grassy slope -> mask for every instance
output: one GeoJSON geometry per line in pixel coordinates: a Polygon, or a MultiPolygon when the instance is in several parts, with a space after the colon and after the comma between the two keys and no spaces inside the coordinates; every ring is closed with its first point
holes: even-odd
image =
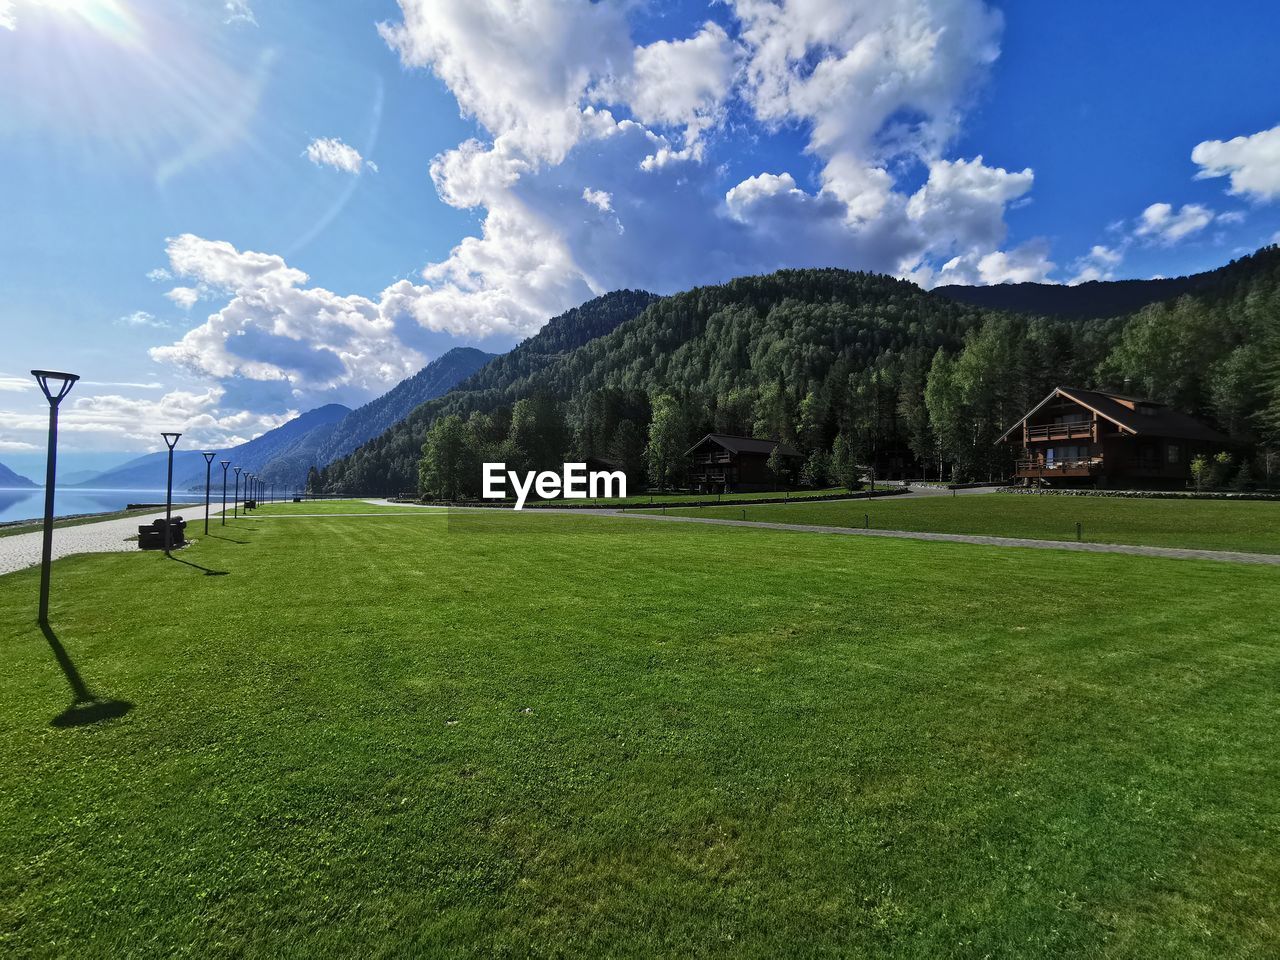
{"type": "MultiPolygon", "coordinates": [[[[1280,503],[1257,501],[1236,502],[1155,500],[984,494],[967,496],[903,499],[883,498],[872,503],[831,501],[811,504],[767,504],[745,508],[747,520],[862,528],[866,514],[875,528],[1057,540],[1075,540],[1075,523],[1082,522],[1085,541],[1273,553],[1280,552],[1280,503]]],[[[689,515],[742,519],[743,507],[689,509],[689,515]]]]}
{"type": "Polygon", "coordinates": [[[548,955],[784,955],[1264,957],[1280,953],[1280,809],[1274,723],[1280,704],[1280,647],[1271,620],[1280,598],[1276,571],[1220,564],[820,537],[591,518],[425,513],[415,517],[246,520],[178,555],[225,577],[151,554],[78,557],[56,564],[53,618],[58,635],[90,686],[137,705],[123,718],[90,728],[51,729],[69,694],[44,638],[28,621],[38,580],[31,571],[0,578],[0,863],[0,952],[220,956],[548,955]]]}

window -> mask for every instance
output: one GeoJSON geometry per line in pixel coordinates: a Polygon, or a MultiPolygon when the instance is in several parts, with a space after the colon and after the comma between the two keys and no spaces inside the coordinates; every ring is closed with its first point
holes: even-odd
{"type": "Polygon", "coordinates": [[[1177,464],[1181,462],[1181,449],[1179,444],[1169,444],[1167,448],[1167,462],[1170,464],[1177,464]]]}

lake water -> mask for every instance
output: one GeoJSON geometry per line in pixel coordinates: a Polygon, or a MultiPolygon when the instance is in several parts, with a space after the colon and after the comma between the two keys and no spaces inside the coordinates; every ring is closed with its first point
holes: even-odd
{"type": "MultiPolygon", "coordinates": [[[[55,500],[55,515],[60,516],[112,512],[120,510],[130,503],[165,503],[165,490],[107,490],[67,488],[57,490],[55,500]]],[[[0,522],[37,519],[44,515],[44,488],[29,489],[0,489],[0,522]]],[[[199,503],[203,510],[203,495],[174,492],[174,505],[199,503]]]]}

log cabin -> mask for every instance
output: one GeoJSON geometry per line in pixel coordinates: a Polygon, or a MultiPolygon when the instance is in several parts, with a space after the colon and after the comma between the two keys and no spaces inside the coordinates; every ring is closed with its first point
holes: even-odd
{"type": "Polygon", "coordinates": [[[1202,421],[1157,402],[1124,394],[1059,386],[1000,437],[1000,442],[1018,443],[1023,448],[1013,476],[1027,485],[1170,488],[1183,488],[1191,481],[1191,462],[1199,455],[1211,456],[1234,445],[1229,438],[1202,421]]]}
{"type": "Polygon", "coordinates": [[[768,491],[793,483],[803,458],[791,445],[784,442],[719,434],[708,434],[685,453],[690,462],[689,483],[695,491],[706,493],[768,491]],[[788,466],[782,476],[775,476],[767,465],[776,448],[788,466]]]}

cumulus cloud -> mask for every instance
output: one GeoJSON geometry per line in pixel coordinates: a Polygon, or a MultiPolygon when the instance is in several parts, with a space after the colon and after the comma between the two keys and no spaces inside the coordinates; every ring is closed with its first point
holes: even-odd
{"type": "Polygon", "coordinates": [[[318,138],[312,140],[305,149],[304,156],[317,166],[325,166],[357,176],[366,168],[377,173],[377,165],[364,159],[356,149],[337,138],[318,138]]]}
{"type": "Polygon", "coordinates": [[[944,284],[986,285],[1003,283],[1050,282],[1049,276],[1056,266],[1050,259],[1047,246],[1042,240],[1032,241],[1007,251],[994,251],[984,254],[970,253],[955,257],[944,265],[937,281],[944,284]]]}
{"type": "Polygon", "coordinates": [[[612,210],[612,196],[608,192],[601,190],[593,190],[589,188],[584,188],[582,195],[582,199],[602,212],[608,212],[612,210]]]}
{"type": "Polygon", "coordinates": [[[1214,213],[1204,206],[1197,204],[1186,204],[1176,211],[1170,203],[1153,203],[1143,211],[1134,231],[1135,235],[1163,245],[1173,245],[1201,231],[1214,220],[1214,213]]]}
{"type": "Polygon", "coordinates": [[[0,0],[0,29],[6,29],[12,31],[16,29],[17,25],[14,0],[0,0]]]}
{"type": "Polygon", "coordinates": [[[449,87],[464,114],[475,117],[492,135],[504,135],[528,157],[557,163],[581,136],[584,124],[581,106],[596,84],[621,72],[631,62],[633,51],[623,3],[594,3],[557,0],[521,0],[514,11],[509,0],[400,0],[404,22],[379,24],[379,32],[407,66],[429,68],[449,87]]]}
{"type": "Polygon", "coordinates": [[[167,243],[171,273],[195,280],[200,287],[231,297],[225,306],[173,344],[151,349],[151,357],[216,379],[235,378],[285,384],[296,397],[347,387],[368,393],[383,390],[421,367],[424,358],[398,341],[393,324],[374,301],[358,296],[342,296],[318,287],[306,287],[308,275],[290,266],[280,256],[239,250],[226,241],[211,241],[185,233],[167,243]]]}
{"type": "Polygon", "coordinates": [[[708,21],[695,36],[684,40],[661,40],[635,49],[631,73],[617,88],[611,99],[628,104],[635,118],[646,125],[683,128],[683,148],[677,152],[666,146],[643,161],[648,168],[678,159],[702,158],[701,134],[720,121],[735,71],[736,47],[722,26],[708,21]]]}
{"type": "Polygon", "coordinates": [[[1077,259],[1073,265],[1076,272],[1067,283],[1074,285],[1087,282],[1112,280],[1115,276],[1113,271],[1123,260],[1125,254],[1123,248],[1094,245],[1087,255],[1077,259]]]}
{"type": "Polygon", "coordinates": [[[1247,136],[1239,136],[1227,141],[1210,140],[1202,142],[1193,149],[1190,159],[1201,168],[1196,179],[1229,176],[1229,193],[1246,196],[1261,201],[1280,199],[1280,124],[1275,127],[1247,136]]]}

